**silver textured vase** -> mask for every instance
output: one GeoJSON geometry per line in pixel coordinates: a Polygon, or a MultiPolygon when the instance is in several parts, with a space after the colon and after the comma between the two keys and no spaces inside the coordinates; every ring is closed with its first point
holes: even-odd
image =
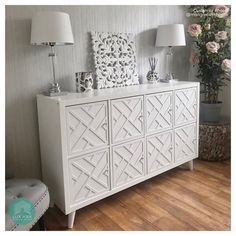
{"type": "Polygon", "coordinates": [[[152,71],[152,70],[148,72],[146,77],[148,82],[150,83],[154,83],[159,81],[160,80],[159,73],[155,71],[152,71]]]}
{"type": "Polygon", "coordinates": [[[85,92],[93,90],[93,77],[94,73],[92,72],[77,72],[75,73],[76,77],[76,92],[85,92]]]}

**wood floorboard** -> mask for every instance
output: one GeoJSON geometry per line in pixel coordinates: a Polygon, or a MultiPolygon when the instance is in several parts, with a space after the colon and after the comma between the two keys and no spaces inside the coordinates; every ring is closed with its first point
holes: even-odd
{"type": "Polygon", "coordinates": [[[111,197],[97,204],[100,211],[101,211],[106,215],[110,217],[113,221],[117,222],[117,224],[125,230],[149,230],[153,231],[154,230],[158,230],[158,228],[153,225],[139,215],[134,212],[131,207],[127,207],[124,203],[118,200],[113,196],[111,196],[111,197]]]}
{"type": "MultiPolygon", "coordinates": [[[[231,227],[231,183],[230,178],[231,174],[230,170],[231,166],[230,161],[218,162],[207,162],[199,160],[194,160],[194,170],[190,171],[183,168],[179,167],[157,176],[121,192],[83,208],[77,211],[73,231],[90,231],[94,230],[99,231],[103,230],[108,231],[136,230],[169,231],[173,230],[188,231],[206,230],[213,231],[229,231],[231,227]]],[[[67,218],[56,206],[48,210],[45,215],[45,221],[47,230],[69,230],[67,227],[67,218]]]]}
{"type": "Polygon", "coordinates": [[[212,218],[216,221],[225,223],[227,226],[229,223],[228,215],[229,213],[229,209],[226,209],[225,212],[219,211],[219,207],[214,207],[216,208],[211,207],[207,204],[205,202],[206,197],[201,197],[200,195],[196,196],[196,194],[187,189],[184,191],[182,190],[176,193],[171,193],[172,195],[173,196],[180,201],[185,201],[183,202],[198,210],[204,214],[212,218]],[[183,199],[183,193],[185,194],[183,199]]]}
{"type": "MultiPolygon", "coordinates": [[[[146,197],[151,201],[156,204],[157,204],[162,208],[164,209],[170,214],[186,224],[190,224],[193,230],[196,229],[202,230],[206,230],[200,223],[198,219],[194,214],[193,216],[193,211],[189,212],[184,208],[180,207],[180,203],[179,201],[175,201],[175,199],[168,194],[167,194],[159,188],[154,188],[156,189],[152,188],[155,187],[155,184],[149,183],[145,185],[140,185],[136,187],[136,191],[141,194],[141,192],[145,192],[146,197]]],[[[187,204],[184,204],[186,208],[187,208],[187,204]]],[[[168,186],[167,185],[166,189],[170,187],[168,186]]],[[[174,191],[177,189],[173,190],[174,191]]],[[[185,230],[187,229],[182,229],[185,230]]]]}
{"type": "Polygon", "coordinates": [[[120,195],[116,196],[119,200],[125,203],[130,210],[131,207],[133,211],[140,215],[140,217],[145,219],[150,223],[156,227],[161,230],[165,229],[166,230],[184,230],[182,229],[188,230],[192,230],[192,229],[189,224],[185,222],[185,223],[177,219],[177,218],[170,214],[164,209],[158,206],[158,204],[155,204],[142,193],[142,195],[137,191],[137,187],[134,187],[130,190],[134,193],[133,194],[134,197],[130,199],[125,196],[120,194],[120,195]]]}
{"type": "MultiPolygon", "coordinates": [[[[203,225],[204,225],[204,221],[208,221],[208,226],[213,228],[212,229],[216,228],[220,230],[221,226],[222,223],[224,219],[222,213],[217,215],[217,211],[213,211],[212,213],[208,210],[206,210],[206,206],[203,204],[196,204],[199,203],[192,198],[191,190],[189,191],[183,191],[181,188],[177,187],[174,191],[172,186],[176,186],[174,185],[168,185],[167,187],[161,186],[156,186],[155,183],[150,187],[150,189],[145,191],[149,192],[150,190],[150,194],[154,193],[154,195],[160,198],[158,201],[159,203],[161,198],[164,201],[168,201],[168,205],[174,204],[173,208],[178,205],[178,211],[180,207],[184,214],[185,210],[187,213],[186,212],[187,217],[181,218],[187,223],[189,218],[188,219],[189,214],[193,216],[190,217],[192,219],[194,218],[203,225]],[[214,219],[212,219],[212,216],[214,216],[214,219]]],[[[229,220],[225,220],[225,224],[227,225],[229,220]]]]}

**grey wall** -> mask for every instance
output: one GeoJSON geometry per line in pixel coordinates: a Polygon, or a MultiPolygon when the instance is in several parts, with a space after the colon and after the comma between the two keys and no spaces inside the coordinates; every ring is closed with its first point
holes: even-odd
{"type": "MultiPolygon", "coordinates": [[[[100,31],[127,32],[136,34],[136,44],[138,63],[138,69],[141,80],[145,81],[145,76],[149,69],[148,61],[148,57],[153,56],[158,56],[159,60],[158,70],[162,76],[164,72],[164,59],[165,51],[160,49],[154,48],[156,29],[158,25],[172,23],[183,23],[187,26],[184,7],[178,6],[7,6],[6,9],[6,157],[7,173],[16,177],[40,177],[41,175],[36,103],[35,95],[46,89],[52,80],[50,63],[48,57],[49,48],[41,46],[30,46],[30,35],[31,19],[34,13],[41,10],[50,10],[63,11],[70,14],[75,41],[75,46],[58,47],[56,50],[58,55],[57,63],[57,76],[64,90],[74,91],[74,73],[78,71],[87,71],[93,69],[91,61],[91,46],[89,42],[89,32],[93,30],[100,31]]],[[[175,48],[175,60],[174,69],[178,78],[187,80],[189,75],[189,47],[183,47],[175,48]]]]}

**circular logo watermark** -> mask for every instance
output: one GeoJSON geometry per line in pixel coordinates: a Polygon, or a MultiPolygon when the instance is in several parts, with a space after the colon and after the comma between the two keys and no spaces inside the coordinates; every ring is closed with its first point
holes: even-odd
{"type": "Polygon", "coordinates": [[[32,202],[25,198],[18,198],[18,199],[12,202],[8,210],[8,213],[12,219],[15,224],[25,225],[30,223],[34,220],[35,214],[35,208],[32,202]]]}

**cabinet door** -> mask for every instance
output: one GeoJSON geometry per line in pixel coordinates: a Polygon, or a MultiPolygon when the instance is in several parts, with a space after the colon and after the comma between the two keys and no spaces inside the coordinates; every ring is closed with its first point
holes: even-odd
{"type": "Polygon", "coordinates": [[[172,100],[172,92],[166,92],[162,93],[158,93],[146,96],[147,117],[146,122],[147,132],[150,133],[161,131],[172,127],[173,114],[172,105],[173,105],[172,100]]]}
{"type": "Polygon", "coordinates": [[[113,183],[114,187],[116,187],[124,185],[144,175],[144,148],[143,141],[141,140],[131,142],[113,147],[113,152],[112,150],[113,158],[113,183]]]}
{"type": "Polygon", "coordinates": [[[173,138],[172,131],[154,135],[147,138],[147,165],[148,173],[151,173],[157,171],[162,168],[169,165],[173,162],[173,138]]]}
{"type": "Polygon", "coordinates": [[[184,126],[180,128],[175,129],[175,162],[177,162],[183,159],[194,158],[196,157],[197,153],[197,130],[196,123],[193,124],[184,126]]]}
{"type": "Polygon", "coordinates": [[[70,192],[70,196],[71,204],[85,201],[89,199],[97,196],[102,193],[110,190],[110,182],[109,159],[109,154],[108,150],[102,150],[104,151],[99,151],[91,154],[87,154],[80,157],[69,160],[69,172],[70,192]]]}
{"type": "Polygon", "coordinates": [[[186,88],[188,89],[177,90],[175,93],[175,125],[180,125],[195,121],[196,121],[197,115],[197,88],[186,88]]]}
{"type": "Polygon", "coordinates": [[[105,146],[108,144],[108,133],[107,110],[107,102],[98,102],[96,103],[91,103],[68,107],[66,111],[67,121],[67,131],[68,149],[68,153],[71,154],[85,151],[90,150],[93,148],[105,146]]]}
{"type": "Polygon", "coordinates": [[[120,141],[124,141],[125,140],[143,135],[143,97],[141,96],[136,96],[138,97],[134,97],[122,99],[112,100],[111,105],[112,128],[111,130],[112,134],[112,139],[113,143],[120,141]]]}

